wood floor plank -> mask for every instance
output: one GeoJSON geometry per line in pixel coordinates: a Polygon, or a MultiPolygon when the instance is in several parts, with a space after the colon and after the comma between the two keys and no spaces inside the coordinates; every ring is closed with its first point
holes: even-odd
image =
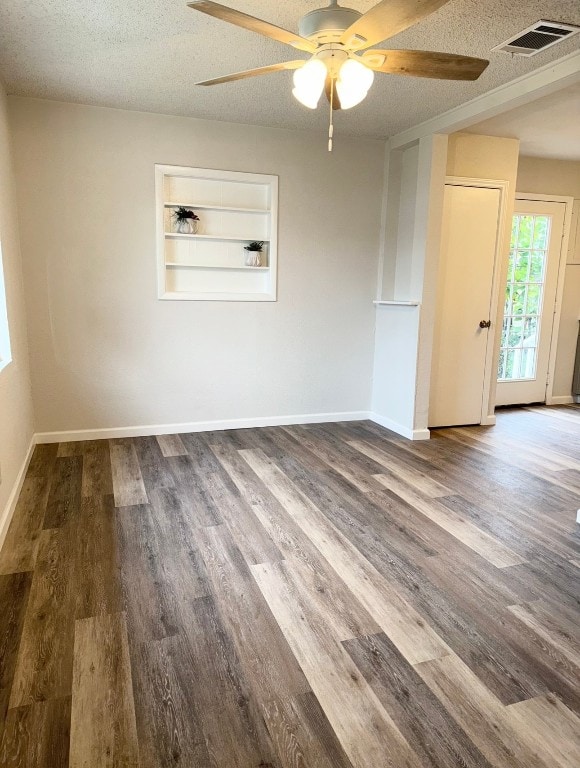
{"type": "Polygon", "coordinates": [[[139,768],[139,759],[128,643],[124,615],[117,613],[97,616],[76,621],[75,628],[69,768],[139,768]]]}
{"type": "MultiPolygon", "coordinates": [[[[332,622],[337,638],[343,639],[379,632],[378,625],[368,612],[357,601],[341,579],[337,579],[335,571],[320,557],[318,551],[301,529],[274,498],[265,489],[261,492],[258,484],[252,481],[253,474],[246,463],[236,454],[228,454],[218,449],[217,453],[237,487],[252,503],[251,508],[260,525],[277,545],[280,557],[259,562],[276,562],[284,558],[300,576],[304,584],[324,612],[330,606],[331,612],[327,614],[332,622]]],[[[237,539],[237,544],[249,564],[255,564],[251,558],[252,550],[246,551],[237,539]]]]}
{"type": "Polygon", "coordinates": [[[158,641],[142,642],[130,641],[130,648],[138,743],[141,768],[213,768],[202,731],[197,701],[197,686],[193,683],[189,674],[182,679],[173,661],[173,656],[181,651],[184,641],[179,635],[158,641]]]}
{"type": "Polygon", "coordinates": [[[354,451],[351,452],[350,460],[346,459],[338,449],[328,440],[317,439],[317,435],[302,427],[284,427],[283,429],[324,462],[327,467],[331,467],[356,488],[363,493],[377,489],[377,483],[371,478],[376,466],[367,467],[369,462],[353,460],[354,451]]]}
{"type": "Polygon", "coordinates": [[[160,447],[163,456],[168,457],[188,455],[188,452],[181,439],[180,435],[176,434],[171,434],[169,435],[158,435],[156,439],[160,447]]]}
{"type": "Polygon", "coordinates": [[[519,620],[545,641],[549,643],[570,660],[571,663],[578,667],[580,680],[580,636],[573,637],[575,628],[570,626],[566,627],[564,622],[560,621],[552,615],[546,604],[539,601],[535,603],[529,603],[521,605],[514,605],[507,607],[519,620]]]}
{"type": "Polygon", "coordinates": [[[385,580],[360,552],[328,521],[312,503],[291,484],[282,472],[258,450],[244,450],[239,452],[249,465],[268,487],[283,506],[361,603],[395,644],[408,661],[415,663],[449,654],[449,648],[427,624],[423,618],[385,580]]]}
{"type": "Polygon", "coordinates": [[[294,582],[289,568],[283,563],[252,565],[252,573],[285,635],[332,727],[355,768],[375,768],[380,765],[402,768],[420,768],[419,760],[352,661],[331,635],[323,629],[315,608],[309,611],[304,600],[299,598],[300,586],[294,582]],[[334,670],[332,675],[327,674],[328,669],[334,670]]]}
{"type": "Polygon", "coordinates": [[[4,768],[69,768],[69,753],[71,698],[69,697],[53,699],[15,708],[8,711],[3,739],[0,748],[0,764],[4,768]]]}
{"type": "Polygon", "coordinates": [[[0,576],[0,743],[15,671],[18,649],[27,607],[32,577],[30,573],[23,572],[0,576]]]}
{"type": "Polygon", "coordinates": [[[168,457],[166,461],[174,478],[175,485],[179,490],[181,494],[187,501],[191,518],[195,525],[203,527],[217,525],[223,522],[219,510],[213,502],[200,479],[199,472],[194,460],[188,455],[168,457]]]}
{"type": "MultiPolygon", "coordinates": [[[[501,459],[507,463],[520,470],[529,474],[531,478],[540,478],[551,485],[562,488],[574,494],[578,491],[575,486],[568,483],[561,479],[558,472],[551,472],[544,467],[541,461],[531,461],[529,457],[520,457],[513,451],[504,451],[501,455],[501,459]]],[[[471,445],[477,450],[489,456],[497,456],[499,449],[487,445],[468,432],[461,432],[458,430],[450,430],[446,435],[447,439],[454,440],[465,445],[471,445]]]]}
{"type": "Polygon", "coordinates": [[[108,496],[113,494],[113,487],[110,454],[108,441],[104,440],[97,440],[93,441],[89,441],[83,454],[82,487],[82,494],[83,498],[90,497],[108,496]]]}
{"type": "Polygon", "coordinates": [[[158,488],[175,487],[175,482],[169,466],[165,460],[158,443],[154,436],[135,437],[132,441],[137,455],[144,485],[147,493],[158,488]]]}
{"type": "Polygon", "coordinates": [[[117,530],[122,588],[130,635],[138,642],[144,642],[177,634],[180,627],[179,598],[165,573],[163,538],[162,532],[155,515],[149,505],[142,505],[117,509],[117,530]]]}
{"type": "Polygon", "coordinates": [[[343,643],[350,656],[402,733],[419,757],[422,765],[437,768],[455,768],[460,765],[466,768],[490,768],[490,764],[470,740],[415,670],[405,660],[385,635],[382,634],[349,640],[343,643]]]}
{"type": "Polygon", "coordinates": [[[50,487],[50,481],[48,477],[27,476],[24,481],[6,537],[0,553],[0,575],[33,570],[36,562],[40,533],[42,528],[50,487]]]}
{"type": "Polygon", "coordinates": [[[73,649],[74,603],[72,592],[73,586],[70,576],[74,562],[69,529],[64,527],[42,531],[36,566],[33,576],[10,699],[10,707],[18,707],[38,701],[69,696],[71,692],[73,649]]]}
{"type": "Polygon", "coordinates": [[[305,707],[305,696],[311,693],[310,687],[282,632],[240,552],[235,545],[227,528],[222,525],[200,529],[201,548],[221,619],[232,639],[245,677],[252,689],[264,718],[281,768],[299,768],[303,765],[324,768],[351,768],[351,764],[335,741],[330,757],[326,750],[329,723],[322,729],[322,736],[314,731],[314,724],[310,718],[314,715],[317,721],[326,719],[318,710],[305,707]],[[330,760],[332,755],[341,757],[335,762],[330,760]]]}
{"type": "Polygon", "coordinates": [[[110,454],[115,505],[117,507],[124,507],[149,503],[135,448],[132,442],[124,440],[112,440],[110,444],[110,454]]]}
{"type": "MultiPolygon", "coordinates": [[[[116,525],[116,513],[112,495],[96,496],[92,495],[82,499],[78,516],[72,524],[74,532],[74,549],[75,553],[74,578],[75,619],[80,619],[120,611],[121,601],[120,564],[116,525]]],[[[108,483],[104,483],[104,488],[109,488],[108,483]]]]}
{"type": "Polygon", "coordinates": [[[372,459],[377,463],[384,467],[406,484],[414,488],[419,492],[431,498],[435,498],[448,495],[452,495],[455,492],[423,473],[410,467],[398,462],[389,456],[386,452],[378,450],[364,441],[350,441],[347,443],[360,452],[372,459]]]}
{"type": "Polygon", "coordinates": [[[42,477],[46,478],[51,477],[59,446],[56,442],[51,444],[37,444],[34,449],[27,471],[27,477],[42,477]]]}
{"type": "Polygon", "coordinates": [[[249,680],[268,697],[274,692],[284,692],[287,696],[303,694],[309,690],[309,686],[268,606],[253,579],[249,569],[226,528],[222,525],[200,529],[200,547],[221,618],[235,641],[236,650],[249,680]]]}
{"type": "Polygon", "coordinates": [[[196,705],[200,714],[200,725],[212,764],[218,767],[224,765],[241,768],[254,765],[270,765],[275,763],[273,746],[263,718],[246,679],[235,647],[227,633],[212,598],[204,597],[188,602],[183,607],[186,616],[183,636],[185,641],[180,648],[175,647],[175,640],[167,642],[172,645],[174,666],[181,681],[189,680],[197,689],[196,705]],[[228,722],[228,729],[223,729],[223,721],[228,722]]]}
{"type": "Polygon", "coordinates": [[[503,768],[550,768],[539,756],[534,746],[520,734],[519,730],[513,727],[501,702],[487,690],[466,664],[453,654],[443,658],[417,664],[415,669],[471,740],[493,766],[503,768]]]}
{"type": "Polygon", "coordinates": [[[205,492],[220,511],[221,516],[247,562],[252,565],[261,562],[273,562],[283,559],[283,555],[272,537],[256,516],[252,505],[242,495],[232,476],[235,471],[233,462],[247,466],[237,455],[237,451],[226,451],[222,455],[224,464],[220,464],[210,447],[206,445],[206,450],[216,460],[211,472],[201,474],[199,478],[205,492]],[[231,471],[228,476],[225,467],[229,467],[231,471]]]}
{"type": "Polygon", "coordinates": [[[423,498],[407,486],[394,478],[383,475],[377,475],[376,479],[387,488],[405,501],[423,515],[436,523],[498,568],[507,567],[525,562],[524,558],[514,552],[497,540],[474,525],[462,516],[439,504],[434,499],[428,500],[423,498]]]}
{"type": "Polygon", "coordinates": [[[560,702],[556,695],[548,695],[511,705],[507,709],[507,717],[511,725],[520,735],[521,740],[531,743],[545,764],[549,766],[564,768],[580,764],[580,719],[560,702]]]}
{"type": "Polygon", "coordinates": [[[151,514],[158,546],[157,557],[161,568],[160,575],[163,581],[180,602],[188,601],[208,594],[207,576],[196,540],[196,520],[186,496],[177,489],[171,488],[161,488],[151,492],[151,514]]]}
{"type": "Polygon", "coordinates": [[[61,457],[56,459],[43,525],[45,529],[57,528],[74,519],[80,507],[83,459],[80,455],[72,457],[61,457]]]}

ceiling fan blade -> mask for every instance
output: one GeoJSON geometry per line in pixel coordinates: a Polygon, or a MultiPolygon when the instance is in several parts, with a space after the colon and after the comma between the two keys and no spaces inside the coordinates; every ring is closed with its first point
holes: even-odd
{"type": "Polygon", "coordinates": [[[392,37],[418,22],[448,2],[450,0],[382,0],[349,27],[343,34],[340,42],[353,50],[365,48],[392,37]]]}
{"type": "Polygon", "coordinates": [[[231,82],[284,70],[298,69],[306,63],[306,60],[295,60],[243,71],[220,77],[196,83],[196,85],[208,86],[231,82]]]}
{"type": "Polygon", "coordinates": [[[207,0],[196,0],[187,4],[192,9],[244,28],[283,43],[288,44],[298,49],[312,53],[316,50],[317,45],[311,41],[287,30],[223,5],[207,0]]]}
{"type": "Polygon", "coordinates": [[[371,69],[386,73],[438,79],[455,80],[476,80],[488,66],[489,61],[482,59],[440,52],[405,50],[368,50],[360,58],[363,63],[371,69]]]}
{"type": "Polygon", "coordinates": [[[325,82],[325,93],[329,103],[331,102],[331,88],[333,88],[332,101],[332,106],[333,110],[340,110],[341,108],[340,99],[336,87],[336,79],[333,80],[329,75],[325,82]]]}

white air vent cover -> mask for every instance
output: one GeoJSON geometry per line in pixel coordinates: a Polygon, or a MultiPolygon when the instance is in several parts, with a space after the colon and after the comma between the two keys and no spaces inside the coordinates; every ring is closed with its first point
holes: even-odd
{"type": "Polygon", "coordinates": [[[552,46],[577,34],[580,30],[578,26],[543,20],[540,20],[534,24],[503,43],[491,49],[495,51],[500,51],[522,56],[532,56],[552,46]]]}

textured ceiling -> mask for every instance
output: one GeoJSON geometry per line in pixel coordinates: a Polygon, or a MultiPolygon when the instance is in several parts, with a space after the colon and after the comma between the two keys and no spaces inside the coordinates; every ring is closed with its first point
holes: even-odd
{"type": "Polygon", "coordinates": [[[580,161],[580,83],[559,91],[470,127],[467,132],[516,138],[520,139],[520,154],[528,156],[580,161]]]}
{"type": "MultiPolygon", "coordinates": [[[[185,0],[10,0],[0,3],[0,74],[11,94],[221,120],[302,129],[325,129],[329,115],[322,104],[315,113],[299,105],[291,95],[291,75],[288,71],[210,88],[193,87],[194,81],[295,58],[296,50],[188,9],[185,0]]],[[[445,111],[578,49],[578,36],[529,59],[489,51],[493,47],[541,18],[580,24],[579,0],[453,0],[419,24],[392,38],[387,47],[436,50],[489,58],[491,64],[476,83],[456,83],[378,74],[365,102],[351,110],[339,113],[335,120],[337,133],[385,138],[445,111]]],[[[223,0],[228,5],[294,31],[301,15],[325,4],[324,0],[223,0]]],[[[363,12],[374,5],[373,0],[349,0],[346,4],[363,12]]]]}

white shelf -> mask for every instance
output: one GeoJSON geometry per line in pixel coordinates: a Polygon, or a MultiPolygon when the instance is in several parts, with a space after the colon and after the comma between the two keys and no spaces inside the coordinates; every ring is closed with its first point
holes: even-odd
{"type": "Polygon", "coordinates": [[[255,267],[244,265],[237,266],[215,265],[209,265],[193,264],[174,262],[166,262],[165,267],[176,268],[207,269],[228,270],[240,270],[263,271],[268,271],[270,267],[264,266],[255,267]]]}
{"type": "Polygon", "coordinates": [[[269,209],[250,208],[203,204],[191,203],[183,203],[165,202],[163,207],[170,208],[176,208],[181,207],[204,210],[214,210],[232,212],[249,213],[266,214],[270,213],[269,209]]]}
{"type": "Polygon", "coordinates": [[[372,302],[377,306],[420,306],[420,302],[411,300],[376,300],[372,302]]]}
{"type": "Polygon", "coordinates": [[[254,241],[261,242],[269,242],[269,240],[264,238],[258,238],[217,235],[189,234],[165,232],[165,238],[190,239],[197,239],[229,241],[246,242],[250,242],[254,241]]]}
{"type": "Polygon", "coordinates": [[[166,300],[202,301],[277,301],[277,248],[278,178],[271,175],[167,165],[155,165],[158,298],[166,300]],[[181,206],[196,211],[202,219],[198,233],[188,234],[174,231],[173,214],[181,206]],[[246,265],[245,253],[240,249],[254,240],[265,243],[261,266],[255,267],[246,265]]]}

